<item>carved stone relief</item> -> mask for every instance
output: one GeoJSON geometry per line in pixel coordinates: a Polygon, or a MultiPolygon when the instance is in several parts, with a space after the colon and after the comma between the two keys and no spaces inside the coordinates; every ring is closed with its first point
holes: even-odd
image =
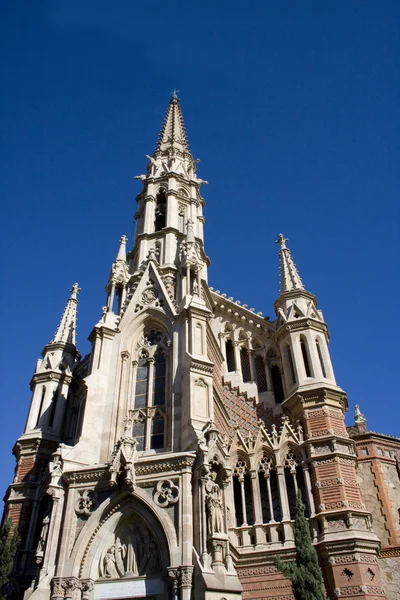
{"type": "Polygon", "coordinates": [[[99,564],[99,576],[103,579],[115,579],[125,577],[136,577],[158,572],[162,570],[161,556],[158,544],[155,538],[150,530],[144,522],[136,519],[128,523],[124,522],[117,530],[113,542],[102,553],[99,564]]]}

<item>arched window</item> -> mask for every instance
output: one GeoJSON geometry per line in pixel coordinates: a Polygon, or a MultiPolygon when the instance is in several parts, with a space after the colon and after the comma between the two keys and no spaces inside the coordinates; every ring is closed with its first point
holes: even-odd
{"type": "Polygon", "coordinates": [[[252,379],[251,374],[249,354],[248,350],[244,347],[242,347],[240,351],[241,368],[242,372],[243,382],[250,382],[252,379]]]}
{"type": "Polygon", "coordinates": [[[306,377],[312,377],[312,373],[311,371],[308,353],[307,343],[305,339],[302,336],[300,339],[300,343],[303,360],[306,377]]]}
{"type": "Polygon", "coordinates": [[[225,347],[226,351],[226,355],[227,367],[228,372],[233,372],[236,370],[234,349],[232,340],[227,339],[225,347]]]}
{"type": "Polygon", "coordinates": [[[265,364],[262,356],[256,356],[255,361],[255,365],[256,377],[258,392],[260,393],[264,392],[268,390],[267,381],[266,377],[265,364]]]}
{"type": "Polygon", "coordinates": [[[275,401],[277,403],[282,403],[284,399],[284,395],[282,381],[281,373],[280,369],[278,365],[272,365],[270,369],[271,375],[272,384],[274,393],[275,401]]]}
{"type": "Polygon", "coordinates": [[[316,342],[316,347],[318,356],[319,358],[322,374],[325,379],[326,377],[326,371],[323,358],[321,348],[318,339],[316,339],[315,344],[316,342]]]}
{"type": "Polygon", "coordinates": [[[141,351],[137,362],[134,406],[133,417],[133,430],[132,435],[137,439],[137,450],[160,449],[165,446],[165,417],[167,364],[164,349],[159,345],[163,338],[163,333],[152,328],[144,336],[144,344],[146,348],[141,351]]]}
{"type": "Polygon", "coordinates": [[[161,189],[156,198],[155,219],[155,232],[162,230],[166,225],[167,196],[164,189],[161,189]]]}
{"type": "Polygon", "coordinates": [[[288,365],[291,378],[291,383],[293,386],[296,382],[296,377],[295,373],[294,366],[291,349],[289,345],[286,345],[286,352],[288,365]]]}

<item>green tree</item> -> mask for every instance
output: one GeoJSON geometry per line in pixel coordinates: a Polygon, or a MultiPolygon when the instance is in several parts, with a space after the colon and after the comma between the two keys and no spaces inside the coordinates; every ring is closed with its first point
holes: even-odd
{"type": "Polygon", "coordinates": [[[318,563],[318,557],[312,542],[309,525],[304,513],[305,508],[299,491],[297,496],[296,507],[296,513],[294,525],[294,535],[296,550],[296,561],[283,562],[279,556],[275,558],[274,563],[276,567],[283,575],[291,580],[294,594],[296,600],[325,600],[326,598],[323,588],[323,584],[322,573],[318,563]]]}
{"type": "Polygon", "coordinates": [[[13,526],[11,520],[7,520],[0,528],[0,600],[6,600],[5,584],[9,581],[9,575],[12,569],[15,555],[19,539],[17,531],[13,526]]]}

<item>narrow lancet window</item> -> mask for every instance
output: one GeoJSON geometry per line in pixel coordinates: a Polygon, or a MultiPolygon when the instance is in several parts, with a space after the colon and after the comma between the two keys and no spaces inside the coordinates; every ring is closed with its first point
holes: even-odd
{"type": "Polygon", "coordinates": [[[271,368],[271,376],[274,394],[276,403],[282,403],[284,399],[283,387],[282,382],[281,373],[280,369],[278,365],[272,365],[271,368]]]}
{"type": "Polygon", "coordinates": [[[227,340],[226,343],[226,354],[227,368],[228,372],[234,372],[236,368],[235,365],[235,359],[233,343],[231,340],[227,340]]]}
{"type": "Polygon", "coordinates": [[[147,404],[148,373],[149,367],[148,362],[148,358],[146,355],[142,355],[138,361],[135,394],[135,409],[141,408],[145,408],[147,404]]]}
{"type": "Polygon", "coordinates": [[[308,354],[307,342],[304,338],[300,338],[300,343],[303,360],[306,377],[312,377],[312,376],[309,359],[308,354]]]}
{"type": "Polygon", "coordinates": [[[153,395],[152,402],[153,406],[161,406],[165,404],[165,391],[166,369],[166,362],[164,354],[162,350],[158,350],[155,355],[154,367],[153,386],[153,395]]]}
{"type": "Polygon", "coordinates": [[[252,379],[251,374],[250,363],[250,359],[248,350],[245,348],[241,348],[240,352],[241,368],[242,372],[243,382],[250,382],[252,379]]]}
{"type": "Polygon", "coordinates": [[[36,429],[38,426],[39,428],[40,420],[42,413],[44,401],[46,390],[45,386],[42,387],[40,403],[38,412],[37,417],[36,426],[35,424],[36,429]]]}
{"type": "Polygon", "coordinates": [[[321,348],[318,339],[316,339],[316,345],[317,353],[319,358],[322,374],[325,379],[326,377],[326,371],[323,358],[321,348]]]}
{"type": "Polygon", "coordinates": [[[292,354],[291,349],[289,345],[287,345],[286,348],[287,360],[289,368],[291,379],[291,383],[293,386],[296,382],[296,379],[292,354]]]}
{"type": "Polygon", "coordinates": [[[264,392],[268,390],[267,383],[265,367],[265,364],[262,356],[257,356],[255,359],[255,364],[256,376],[258,392],[260,393],[264,392]]]}

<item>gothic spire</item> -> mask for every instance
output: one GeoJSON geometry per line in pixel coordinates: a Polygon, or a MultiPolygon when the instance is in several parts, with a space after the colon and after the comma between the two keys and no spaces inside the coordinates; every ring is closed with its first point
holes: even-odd
{"type": "Polygon", "coordinates": [[[157,146],[155,151],[165,151],[172,147],[173,147],[184,152],[190,153],[182,112],[180,105],[180,101],[176,94],[176,91],[174,91],[168,106],[159,137],[157,146]]]}
{"type": "Polygon", "coordinates": [[[289,248],[287,248],[286,243],[289,240],[280,233],[276,242],[280,247],[279,253],[280,269],[280,292],[281,294],[295,290],[303,290],[305,289],[291,255],[289,248]]]}
{"type": "Polygon", "coordinates": [[[78,296],[80,289],[78,283],[74,283],[70,291],[71,294],[68,300],[55,335],[51,343],[66,343],[76,345],[76,329],[78,296]]]}

